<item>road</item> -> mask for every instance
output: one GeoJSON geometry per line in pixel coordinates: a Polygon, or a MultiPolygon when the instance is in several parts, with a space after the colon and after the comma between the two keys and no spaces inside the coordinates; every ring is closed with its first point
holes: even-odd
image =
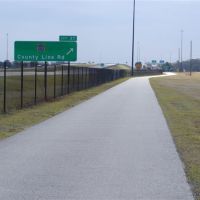
{"type": "Polygon", "coordinates": [[[0,199],[7,200],[192,200],[193,198],[183,170],[183,166],[176,151],[175,147],[165,120],[150,85],[147,77],[142,77],[129,80],[81,104],[46,121],[30,128],[12,137],[0,142],[0,199]]]}

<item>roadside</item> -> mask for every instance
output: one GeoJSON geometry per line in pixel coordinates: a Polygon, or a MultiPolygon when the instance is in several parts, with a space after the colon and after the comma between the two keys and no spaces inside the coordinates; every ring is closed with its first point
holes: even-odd
{"type": "Polygon", "coordinates": [[[115,81],[110,82],[97,87],[95,87],[85,90],[77,92],[72,93],[69,95],[59,98],[58,98],[54,101],[39,104],[30,108],[25,109],[12,112],[13,113],[5,114],[0,114],[0,139],[2,139],[13,135],[31,126],[47,119],[72,107],[104,91],[129,79],[130,78],[123,78],[115,81]]]}
{"type": "Polygon", "coordinates": [[[152,86],[166,118],[178,151],[181,158],[185,166],[185,170],[188,180],[192,187],[193,193],[196,199],[200,200],[200,108],[200,73],[194,73],[192,77],[185,74],[179,74],[175,76],[164,77],[160,78],[154,78],[150,79],[151,86],[152,86]]]}

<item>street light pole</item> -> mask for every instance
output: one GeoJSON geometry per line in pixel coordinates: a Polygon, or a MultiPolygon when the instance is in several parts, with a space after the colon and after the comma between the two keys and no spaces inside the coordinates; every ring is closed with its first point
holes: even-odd
{"type": "Polygon", "coordinates": [[[131,75],[133,76],[133,72],[134,62],[134,44],[135,40],[134,42],[135,38],[135,0],[134,0],[133,5],[133,27],[131,28],[133,28],[132,32],[133,30],[132,35],[132,71],[131,75]]]}

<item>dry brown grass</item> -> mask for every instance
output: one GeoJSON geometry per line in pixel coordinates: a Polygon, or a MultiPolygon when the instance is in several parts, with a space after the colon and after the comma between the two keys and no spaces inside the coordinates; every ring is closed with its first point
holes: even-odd
{"type": "Polygon", "coordinates": [[[177,149],[182,160],[185,165],[185,170],[188,180],[191,185],[194,195],[196,199],[200,200],[200,73],[194,73],[191,77],[187,75],[182,73],[175,76],[166,77],[162,78],[154,78],[150,80],[152,86],[155,92],[163,111],[166,118],[176,145],[177,149]]]}
{"type": "Polygon", "coordinates": [[[185,73],[180,73],[176,75],[178,76],[171,76],[167,78],[164,78],[160,83],[161,85],[169,87],[174,89],[181,93],[191,97],[199,100],[200,98],[200,89],[199,85],[200,79],[200,73],[193,73],[192,76],[188,76],[190,75],[185,73]]]}

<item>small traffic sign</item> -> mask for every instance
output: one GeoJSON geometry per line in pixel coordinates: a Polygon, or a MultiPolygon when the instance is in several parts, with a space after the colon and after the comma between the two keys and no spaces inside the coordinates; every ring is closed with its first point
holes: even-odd
{"type": "Polygon", "coordinates": [[[66,42],[76,42],[77,40],[77,36],[66,36],[63,35],[59,36],[59,41],[66,42]]]}

